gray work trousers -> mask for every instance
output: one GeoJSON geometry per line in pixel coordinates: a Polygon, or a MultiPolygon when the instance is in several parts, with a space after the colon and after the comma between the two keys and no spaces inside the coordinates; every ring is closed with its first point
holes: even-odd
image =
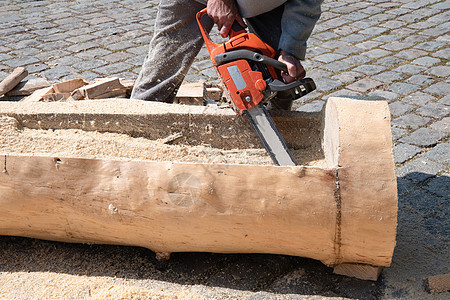
{"type": "MultiPolygon", "coordinates": [[[[132,91],[131,98],[136,99],[172,103],[177,91],[204,42],[196,20],[196,13],[206,6],[193,0],[161,0],[159,6],[154,30],[154,34],[149,47],[149,51],[132,91]]],[[[250,31],[255,33],[265,42],[277,49],[281,33],[281,19],[284,7],[283,5],[273,10],[253,18],[246,19],[250,31]]],[[[213,25],[212,21],[203,25],[209,32],[213,25]]]]}

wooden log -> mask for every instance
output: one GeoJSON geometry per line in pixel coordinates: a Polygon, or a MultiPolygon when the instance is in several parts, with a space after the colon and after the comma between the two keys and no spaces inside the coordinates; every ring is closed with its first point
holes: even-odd
{"type": "Polygon", "coordinates": [[[28,72],[25,68],[21,67],[18,67],[8,76],[2,81],[0,83],[0,96],[2,96],[13,89],[15,87],[26,77],[28,76],[28,72]]]}
{"type": "MultiPolygon", "coordinates": [[[[393,160],[392,141],[390,126],[390,115],[388,106],[385,101],[363,101],[341,98],[331,98],[324,109],[325,118],[324,127],[324,147],[325,157],[329,166],[339,166],[338,174],[339,182],[336,199],[339,209],[339,213],[337,217],[338,227],[336,248],[337,256],[345,252],[346,259],[342,258],[338,263],[354,263],[361,259],[365,251],[359,245],[381,250],[386,244],[395,245],[397,210],[397,194],[395,168],[393,160]],[[379,215],[366,216],[364,212],[372,209],[376,211],[384,211],[383,216],[379,215]]],[[[390,260],[393,252],[385,252],[386,259],[390,260]]],[[[377,266],[385,266],[380,264],[371,264],[377,266]]]]}
{"type": "MultiPolygon", "coordinates": [[[[104,158],[100,159],[86,159],[33,153],[31,144],[29,152],[22,154],[3,152],[0,138],[0,162],[4,167],[4,172],[0,174],[0,234],[24,236],[61,241],[145,246],[167,258],[171,252],[198,251],[229,253],[274,253],[315,258],[331,266],[346,264],[361,264],[375,266],[389,266],[395,245],[397,197],[391,144],[386,141],[390,138],[389,113],[386,102],[359,101],[350,99],[329,98],[323,113],[323,151],[328,165],[324,167],[294,166],[290,167],[226,164],[209,164],[104,158]]],[[[163,110],[185,110],[185,106],[164,106],[163,110]]],[[[204,109],[203,114],[217,116],[217,110],[204,109]]],[[[172,129],[168,126],[166,136],[170,135],[172,129]]],[[[187,108],[191,112],[201,108],[187,108]]],[[[240,132],[244,135],[248,132],[241,128],[240,132]]],[[[228,128],[229,123],[219,123],[228,128]]],[[[289,123],[289,118],[285,117],[284,122],[289,123]]]]}

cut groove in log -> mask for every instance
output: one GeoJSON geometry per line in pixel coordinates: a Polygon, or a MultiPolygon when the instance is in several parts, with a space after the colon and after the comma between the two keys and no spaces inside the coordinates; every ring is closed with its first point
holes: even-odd
{"type": "MultiPolygon", "coordinates": [[[[274,253],[314,258],[338,269],[347,264],[358,264],[389,267],[395,244],[397,203],[395,177],[391,143],[389,113],[386,102],[329,98],[322,114],[285,113],[275,117],[278,126],[283,129],[288,144],[310,149],[312,143],[323,142],[324,164],[309,166],[282,167],[270,165],[187,163],[180,158],[161,161],[102,156],[102,151],[109,151],[106,147],[99,151],[96,158],[80,158],[67,152],[34,153],[32,149],[39,149],[37,143],[46,141],[43,133],[38,141],[26,140],[28,146],[15,153],[8,143],[12,140],[18,142],[24,135],[31,128],[56,129],[51,127],[89,126],[91,120],[103,119],[102,126],[128,120],[130,129],[135,120],[147,119],[149,132],[160,139],[182,131],[181,143],[185,145],[206,143],[194,126],[214,128],[215,139],[229,130],[230,142],[241,136],[243,140],[236,144],[248,149],[245,139],[254,135],[253,130],[229,110],[159,104],[159,110],[152,110],[154,103],[123,100],[128,108],[122,111],[120,101],[99,101],[100,105],[89,108],[90,103],[37,103],[33,109],[19,104],[0,105],[0,116],[8,120],[0,125],[0,153],[5,159],[5,173],[0,173],[0,234],[23,236],[69,242],[84,242],[144,246],[158,253],[194,251],[229,253],[274,253]],[[304,141],[297,141],[298,124],[302,126],[304,141]],[[157,133],[150,127],[164,121],[165,128],[160,127],[157,133]],[[104,113],[107,106],[121,113],[104,113]],[[79,120],[87,117],[87,123],[63,120],[79,120]],[[233,129],[232,120],[239,125],[233,129]]],[[[99,145],[95,135],[88,135],[88,145],[99,145]]],[[[56,143],[73,147],[60,138],[56,143]]],[[[109,148],[117,145],[111,140],[109,148]]],[[[125,141],[119,150],[128,146],[125,141]]],[[[214,155],[222,156],[220,149],[214,155]]]]}

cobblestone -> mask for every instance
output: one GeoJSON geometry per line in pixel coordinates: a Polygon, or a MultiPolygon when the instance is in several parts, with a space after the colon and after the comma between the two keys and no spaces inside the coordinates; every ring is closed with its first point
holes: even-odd
{"type": "Polygon", "coordinates": [[[450,143],[446,142],[448,143],[443,143],[438,145],[431,150],[426,153],[425,153],[423,157],[433,161],[445,164],[450,165],[450,143]]]}
{"type": "Polygon", "coordinates": [[[415,112],[423,116],[426,116],[434,118],[441,118],[450,114],[450,107],[446,105],[439,103],[430,103],[418,109],[415,112]]]}
{"type": "Polygon", "coordinates": [[[424,90],[426,92],[431,94],[435,94],[439,96],[447,96],[450,90],[450,84],[445,82],[440,82],[435,84],[434,84],[424,90]]]}
{"type": "Polygon", "coordinates": [[[449,75],[450,77],[450,67],[446,66],[438,66],[432,68],[427,71],[428,74],[431,74],[435,76],[444,78],[448,78],[449,75]]]}
{"type": "Polygon", "coordinates": [[[412,134],[399,140],[401,142],[410,144],[418,146],[425,147],[435,146],[444,136],[442,132],[428,128],[420,128],[412,133],[412,134]]]}
{"type": "Polygon", "coordinates": [[[442,197],[444,197],[448,199],[450,194],[450,174],[448,173],[447,173],[434,179],[428,183],[425,187],[425,189],[432,193],[442,197]]]}
{"type": "Polygon", "coordinates": [[[374,80],[369,78],[365,78],[349,85],[348,88],[359,92],[366,92],[371,89],[374,89],[382,85],[382,83],[376,80],[374,80]]]}
{"type": "Polygon", "coordinates": [[[374,79],[389,84],[394,82],[397,81],[401,80],[407,76],[404,74],[392,71],[387,71],[382,73],[381,73],[371,77],[374,79]]]}
{"type": "Polygon", "coordinates": [[[422,150],[421,148],[407,144],[399,143],[398,144],[394,146],[394,162],[400,164],[401,164],[405,162],[413,157],[417,154],[421,152],[422,150]]]}
{"type": "Polygon", "coordinates": [[[402,101],[403,101],[406,103],[413,104],[419,106],[423,106],[432,101],[436,100],[436,98],[426,93],[424,93],[420,91],[419,91],[405,97],[402,101]]]}
{"type": "Polygon", "coordinates": [[[405,81],[408,83],[423,86],[427,86],[432,83],[434,82],[434,78],[430,76],[424,75],[414,75],[412,76],[405,81]]]}
{"type": "Polygon", "coordinates": [[[406,104],[400,101],[395,101],[397,102],[390,103],[389,106],[391,114],[395,116],[400,116],[410,112],[414,109],[414,106],[406,104]]]}
{"type": "Polygon", "coordinates": [[[435,176],[439,173],[446,169],[445,165],[428,160],[424,158],[419,158],[397,169],[397,176],[400,177],[418,182],[422,182],[431,177],[435,176]]]}
{"type": "Polygon", "coordinates": [[[395,93],[402,94],[407,94],[411,93],[420,89],[420,86],[412,84],[400,82],[396,82],[389,86],[389,90],[390,90],[395,93]]]}
{"type": "Polygon", "coordinates": [[[442,132],[444,135],[449,136],[450,134],[450,117],[447,117],[430,125],[430,128],[442,132]]]}
{"type": "Polygon", "coordinates": [[[416,129],[428,123],[431,119],[426,117],[422,117],[414,114],[407,114],[393,120],[392,123],[394,125],[401,127],[401,128],[416,129]]]}

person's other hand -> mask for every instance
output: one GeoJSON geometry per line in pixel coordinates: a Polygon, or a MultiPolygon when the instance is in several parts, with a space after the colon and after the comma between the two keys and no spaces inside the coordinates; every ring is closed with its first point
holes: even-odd
{"type": "Polygon", "coordinates": [[[306,72],[298,59],[293,55],[281,49],[278,61],[285,63],[287,67],[288,71],[288,73],[287,73],[283,71],[281,73],[282,78],[285,83],[290,83],[303,78],[306,76],[306,72]]]}
{"type": "Polygon", "coordinates": [[[242,18],[239,14],[235,0],[209,0],[207,4],[207,12],[217,26],[220,33],[223,38],[227,37],[232,25],[235,20],[243,27],[247,27],[242,18]]]}

